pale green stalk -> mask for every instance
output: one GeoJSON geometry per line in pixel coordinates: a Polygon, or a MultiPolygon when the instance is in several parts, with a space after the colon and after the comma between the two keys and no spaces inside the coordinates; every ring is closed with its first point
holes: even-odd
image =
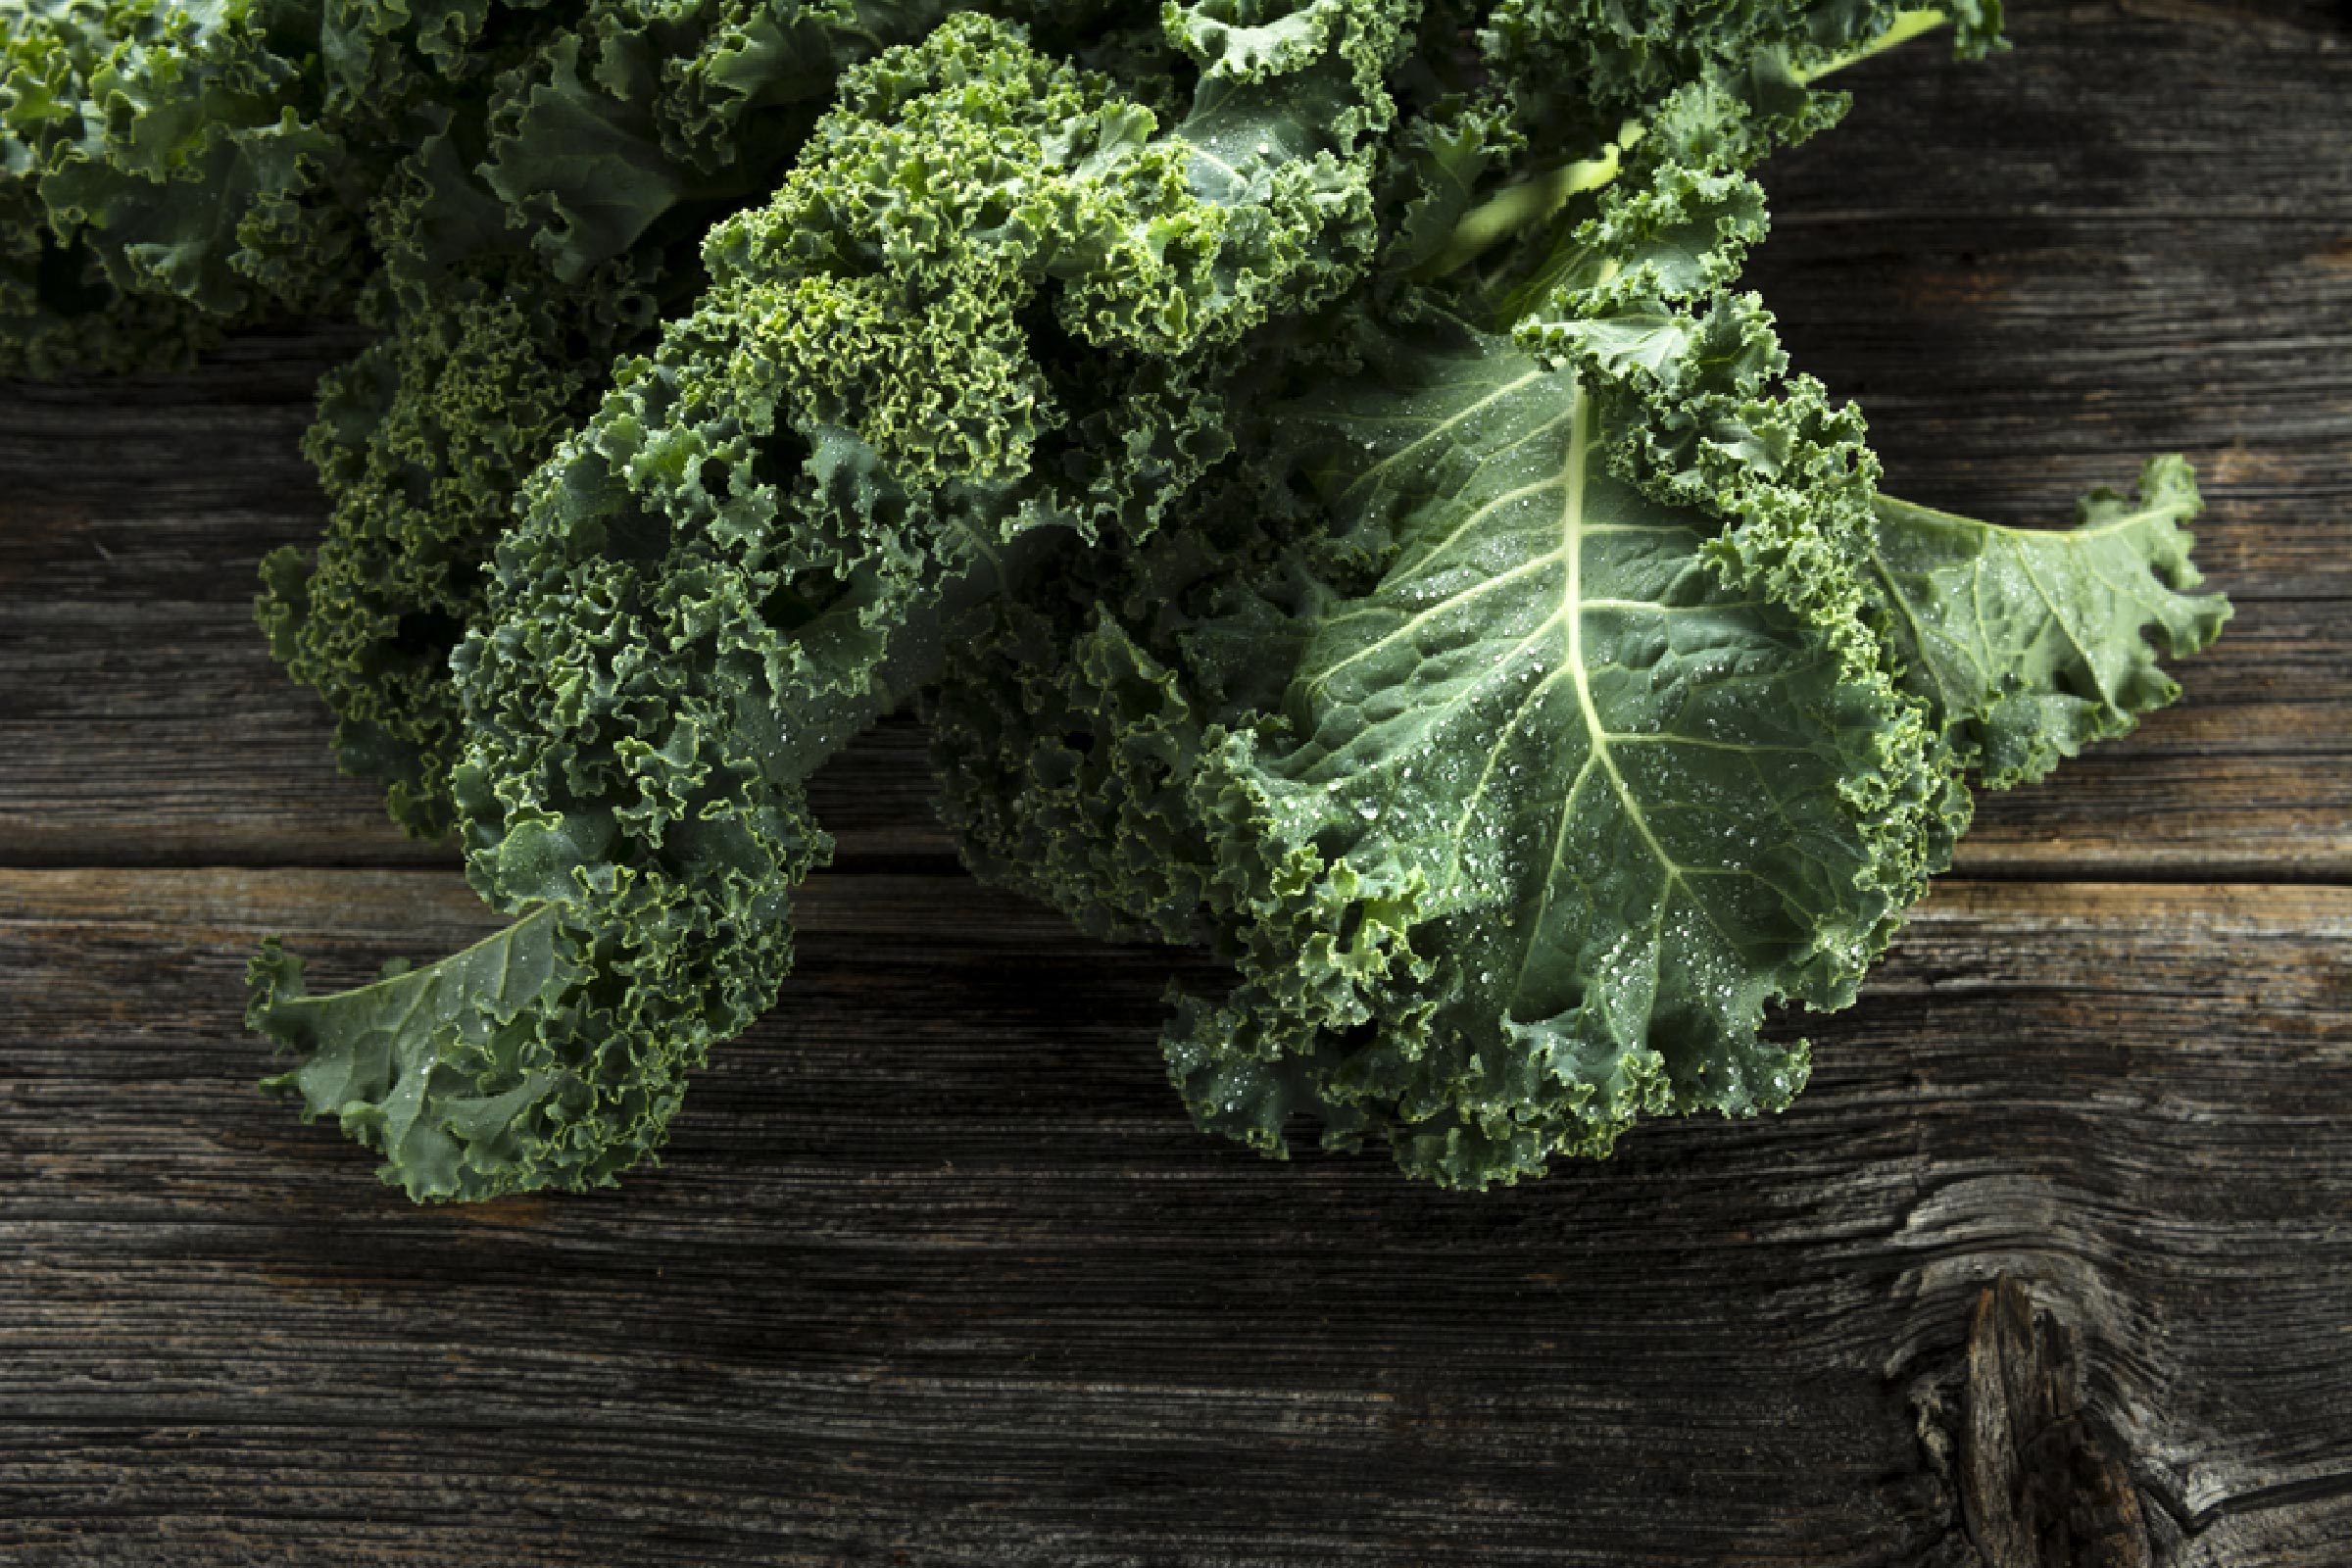
{"type": "MultiPolygon", "coordinates": [[[[1550,219],[1576,195],[1604,187],[1621,172],[1623,154],[1639,143],[1644,127],[1631,122],[1599,156],[1547,171],[1501,190],[1459,220],[1444,250],[1416,270],[1416,276],[1437,277],[1461,268],[1519,230],[1550,219]]],[[[1885,31],[1848,51],[1792,74],[1805,85],[1936,29],[1950,19],[1940,10],[1926,8],[1901,11],[1885,31]]]]}

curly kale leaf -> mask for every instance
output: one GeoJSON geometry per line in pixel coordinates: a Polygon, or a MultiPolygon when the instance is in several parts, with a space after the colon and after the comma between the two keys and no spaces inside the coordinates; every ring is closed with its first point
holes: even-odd
{"type": "Polygon", "coordinates": [[[1325,469],[1339,525],[1396,541],[1375,588],[1324,610],[1279,710],[1206,754],[1192,789],[1208,823],[1242,980],[1226,1002],[1189,1004],[1168,1042],[1172,1071],[1201,1124],[1278,1152],[1290,1113],[1315,1113],[1341,1141],[1382,1127],[1408,1172],[1473,1187],[1540,1172],[1554,1153],[1603,1153],[1638,1114],[1779,1109],[1803,1084],[1805,1051],[1760,1036],[1769,1004],[1841,1006],[1948,845],[1949,785],[1928,730],[1852,627],[1823,596],[1780,594],[1776,523],[1660,500],[1607,454],[1627,449],[1605,400],[1571,374],[1477,340],[1316,414],[1333,433],[1371,443],[1361,462],[1325,469]]]}
{"type": "Polygon", "coordinates": [[[361,273],[360,223],[339,187],[350,152],[339,127],[321,119],[320,83],[293,40],[301,8],[249,0],[203,6],[133,0],[98,5],[62,0],[32,7],[6,25],[7,138],[0,162],[37,193],[40,222],[51,246],[90,258],[113,292],[176,300],[185,310],[233,320],[262,308],[320,309],[347,303],[361,273]]]}
{"type": "Polygon", "coordinates": [[[307,443],[332,509],[315,556],[287,548],[266,562],[258,614],[288,673],[318,691],[335,716],[338,760],[383,787],[392,817],[417,836],[444,836],[456,820],[449,785],[463,727],[450,656],[484,616],[492,549],[513,518],[522,481],[595,407],[614,358],[646,348],[664,312],[701,282],[698,222],[662,220],[682,201],[692,214],[714,211],[713,170],[762,193],[810,127],[840,70],[934,21],[938,6],[747,6],[740,0],[625,1],[592,8],[582,22],[596,69],[580,77],[581,33],[534,47],[495,73],[464,47],[479,27],[432,34],[468,90],[418,115],[431,127],[383,178],[369,213],[370,242],[384,263],[364,307],[387,335],[322,383],[320,416],[307,443]],[[621,193],[642,186],[654,199],[599,242],[566,204],[591,197],[609,215],[621,193]],[[605,165],[607,156],[642,175],[636,186],[605,165]],[[581,116],[602,127],[593,137],[574,134],[581,116]]]}
{"type": "MultiPolygon", "coordinates": [[[[304,1059],[295,1071],[264,1081],[266,1090],[297,1094],[309,1104],[335,1107],[347,1135],[385,1153],[385,1178],[402,1182],[412,1197],[489,1197],[499,1190],[495,1173],[521,1155],[517,1112],[552,1098],[554,1064],[517,1068],[514,1058],[537,1043],[514,1024],[529,1002],[576,972],[551,906],[413,978],[397,964],[375,983],[329,997],[311,998],[302,987],[302,964],[270,941],[250,965],[249,1022],[296,1046],[304,1059]],[[479,1092],[486,1082],[501,1086],[497,1095],[479,1092]]],[[[650,1098],[643,1113],[659,1125],[669,1109],[650,1098]]],[[[594,1102],[576,1090],[565,1099],[594,1102]]]]}
{"type": "Polygon", "coordinates": [[[312,555],[286,546],[266,559],[258,614],[274,654],[295,679],[318,691],[335,716],[338,759],[345,769],[384,786],[392,817],[418,836],[441,837],[454,825],[447,779],[462,742],[462,719],[449,662],[454,648],[485,612],[490,552],[510,523],[521,480],[594,403],[594,369],[573,352],[580,345],[635,340],[625,276],[605,289],[562,291],[541,297],[452,287],[435,302],[399,313],[392,332],[322,382],[319,419],[305,444],[332,506],[327,530],[312,555]]]}
{"type": "Polygon", "coordinates": [[[386,178],[370,213],[370,239],[384,264],[363,306],[385,335],[320,383],[320,416],[305,443],[331,505],[327,528],[314,552],[283,548],[265,561],[257,615],[290,675],[318,692],[335,717],[338,761],[384,788],[390,814],[414,835],[439,838],[455,824],[449,782],[463,725],[449,659],[484,612],[491,551],[512,520],[522,480],[595,406],[613,356],[645,347],[668,300],[700,279],[690,245],[648,246],[561,279],[460,148],[480,138],[480,121],[436,108],[428,130],[386,178]]]}
{"type": "MultiPolygon", "coordinates": [[[[434,111],[434,127],[388,176],[371,214],[372,240],[386,267],[369,308],[389,336],[327,383],[311,448],[334,510],[314,565],[290,549],[268,562],[259,615],[293,676],[318,691],[335,714],[340,761],[384,786],[393,817],[420,836],[446,833],[455,819],[448,785],[461,720],[448,657],[483,615],[489,553],[511,516],[521,480],[593,407],[606,366],[643,346],[665,301],[701,271],[682,236],[745,189],[767,190],[784,156],[798,149],[840,69],[936,21],[939,5],[748,7],[739,0],[619,0],[591,10],[585,25],[493,78],[480,104],[434,111]],[[479,142],[489,155],[475,168],[458,150],[479,142]]],[[[1168,222],[1125,256],[1212,258],[1222,276],[1199,288],[1160,269],[1171,310],[1207,299],[1228,332],[1265,304],[1216,300],[1285,280],[1296,298],[1329,258],[1298,238],[1324,220],[1320,214],[1277,211],[1271,225],[1195,242],[1168,222]]],[[[1263,185],[1284,178],[1284,199],[1362,216],[1363,199],[1330,170],[1289,172],[1251,152],[1263,185]]],[[[1274,116],[1234,88],[1222,104],[1226,125],[1299,123],[1297,106],[1274,116]]],[[[1222,192],[1223,211],[1277,191],[1222,192]]],[[[1070,276],[1096,262],[1065,258],[1053,265],[1070,276]]]]}
{"type": "Polygon", "coordinates": [[[1255,595],[1219,588],[1171,617],[1131,592],[1097,601],[1067,655],[1048,646],[1038,680],[951,681],[938,702],[952,802],[1007,791],[1027,808],[963,814],[983,870],[1028,855],[1025,880],[1103,929],[1204,934],[1238,971],[1229,997],[1187,1001],[1165,1042],[1172,1074],[1200,1125],[1280,1153],[1294,1116],[1317,1121],[1336,1147],[1383,1134],[1408,1172],[1469,1187],[1540,1173],[1556,1154],[1602,1154],[1637,1115],[1780,1108],[1805,1080],[1805,1049],[1762,1036],[1770,1004],[1840,1007],[1948,850],[1966,811],[1952,760],[1864,620],[1853,534],[1870,514],[1866,457],[1810,381],[1785,382],[1766,319],[1721,294],[1721,268],[1666,266],[1645,255],[1637,224],[1622,232],[1614,291],[1572,297],[1526,334],[1580,362],[1564,368],[1442,318],[1415,334],[1376,333],[1357,378],[1281,409],[1266,457],[1310,480],[1321,519],[1254,575],[1255,595]],[[1078,812],[1050,755],[1078,751],[1105,799],[1078,812]],[[1239,672],[1250,644],[1289,670],[1276,691],[1239,672]],[[1192,868],[1183,878],[1134,874],[1163,857],[1192,868]],[[961,790],[952,775],[977,760],[984,781],[961,790]],[[1070,749],[1051,725],[1095,730],[1070,749]],[[1684,439],[1702,412],[1709,440],[1684,439]]]}
{"type": "Polygon", "coordinates": [[[2127,735],[2141,714],[2174,702],[2180,688],[2158,665],[2146,634],[2156,631],[2173,657],[2195,653],[2212,643],[2232,612],[2223,596],[2186,594],[2202,580],[2188,557],[2194,539],[2181,525],[2202,508],[2191,471],[2184,460],[2169,455],[2146,463],[2134,498],[2098,488],[2081,501],[2073,529],[2006,529],[1882,496],[1877,502],[1870,586],[1887,608],[1886,630],[1903,654],[1911,687],[1929,700],[1954,744],[1992,789],[2033,782],[2091,742],[2127,735]]]}
{"type": "MultiPolygon", "coordinates": [[[[1189,943],[1208,941],[1207,902],[1213,871],[1205,834],[1183,789],[1201,757],[1211,704],[1186,670],[1159,657],[1091,596],[1107,586],[1075,564],[997,607],[973,628],[923,705],[940,811],[974,875],[1055,907],[1089,937],[1189,943]]],[[[1288,669],[1279,653],[1260,647],[1257,655],[1288,669]]]]}
{"type": "Polygon", "coordinates": [[[1780,1108],[1804,1082],[1805,1049],[1765,1034],[1772,1006],[1842,1007],[1968,820],[1963,763],[2002,768],[2020,723],[2041,724],[2053,683],[2070,689],[2086,739],[2103,715],[2170,693],[2140,636],[2152,621],[2184,653],[2210,636],[2220,610],[2151,582],[2150,559],[2185,588],[2184,468],[2154,464],[2140,504],[2095,498],[2084,534],[2005,537],[1881,500],[1859,419],[1787,366],[1759,306],[1727,290],[1762,211],[1746,179],[1669,166],[1608,199],[1550,269],[1515,342],[1399,310],[1368,333],[1355,375],[1285,403],[1249,448],[1252,479],[1203,505],[1185,540],[1154,541],[1115,569],[1086,563],[1001,613],[931,701],[945,803],[975,870],[1050,900],[1094,932],[1204,943],[1236,966],[1228,997],[1187,999],[1166,1041],[1171,1071],[1200,1124],[1278,1154],[1301,1118],[1337,1148],[1381,1135],[1409,1173],[1473,1188],[1540,1173],[1558,1154],[1602,1154],[1639,1115],[1780,1108]],[[1972,655],[1999,669],[2021,716],[1986,725],[1987,693],[1936,668],[1972,655]],[[1958,614],[1977,571],[2009,577],[1975,620],[1958,614]],[[2023,600],[2037,575],[2059,600],[2035,619],[2023,600]]]}
{"type": "Polygon", "coordinates": [[[1739,566],[1736,521],[1657,498],[1612,467],[1604,399],[1505,344],[1466,333],[1397,354],[1348,394],[1294,415],[1327,453],[1317,471],[1341,543],[1387,563],[1366,590],[1301,590],[1276,573],[1268,600],[1226,615],[1125,627],[1138,606],[1101,603],[1064,644],[986,646],[935,698],[935,743],[977,867],[1055,899],[1096,930],[1205,939],[1237,966],[1230,996],[1188,1001],[1166,1042],[1172,1073],[1202,1127],[1279,1153],[1296,1116],[1318,1122],[1335,1147],[1381,1133],[1408,1171],[1456,1186],[1519,1179],[1562,1153],[1601,1154],[1638,1114],[1777,1109],[1803,1084],[1805,1054],[1758,1032],[1773,1001],[1840,1006],[1949,841],[1950,774],[1927,727],[1846,625],[1818,626],[1739,566]],[[1226,638],[1254,644],[1291,670],[1286,689],[1260,710],[1217,701],[1226,638]]]}
{"type": "Polygon", "coordinates": [[[40,176],[82,131],[89,110],[87,77],[108,51],[108,8],[98,0],[38,0],[0,11],[0,375],[53,377],[85,370],[112,372],[181,368],[213,340],[212,324],[189,302],[153,300],[126,293],[111,279],[98,255],[71,233],[54,228],[40,196],[40,176]]]}
{"type": "Polygon", "coordinates": [[[50,246],[88,258],[115,292],[177,301],[185,310],[231,321],[264,312],[349,309],[375,262],[366,242],[368,211],[422,122],[479,113],[496,81],[579,20],[568,9],[482,0],[416,7],[327,4],[315,0],[226,0],[209,5],[158,0],[40,0],[0,23],[0,171],[37,198],[31,207],[50,246]]]}
{"type": "Polygon", "coordinates": [[[920,38],[953,8],[942,0],[826,0],[781,5],[768,0],[600,0],[499,81],[487,110],[481,173],[556,278],[569,283],[632,249],[673,215],[686,215],[685,229],[695,232],[725,208],[770,191],[773,172],[791,156],[824,108],[842,72],[888,46],[920,38]]]}
{"type": "MultiPolygon", "coordinates": [[[[335,1069],[278,1081],[387,1155],[386,1175],[425,1198],[599,1182],[657,1146],[683,1074],[768,1006],[789,963],[788,894],[825,850],[800,783],[860,727],[937,672],[951,626],[1067,540],[1144,537],[1228,443],[1205,376],[1250,326],[1345,285],[1328,239],[1359,223],[1370,167],[1329,128],[1285,127],[1293,110],[1263,70],[1228,88],[1203,70],[1220,132],[1261,117],[1269,151],[1204,158],[1182,122],[1170,136],[1108,83],[1039,55],[1004,24],[966,16],[852,73],[772,203],[719,224],[705,246],[712,285],[651,357],[625,362],[598,413],[527,481],[519,524],[500,543],[484,624],[457,653],[467,740],[453,776],[471,880],[495,906],[549,925],[564,962],[538,966],[538,992],[517,999],[508,969],[463,957],[387,980],[369,1004],[293,999],[282,962],[256,968],[255,1026],[335,1069]],[[457,1176],[441,1155],[459,1126],[471,1130],[457,1176]],[[381,1039],[385,1015],[413,1018],[419,1038],[381,1039]]],[[[1294,71],[1354,75],[1366,32],[1334,24],[1324,53],[1285,57],[1294,71]]]]}

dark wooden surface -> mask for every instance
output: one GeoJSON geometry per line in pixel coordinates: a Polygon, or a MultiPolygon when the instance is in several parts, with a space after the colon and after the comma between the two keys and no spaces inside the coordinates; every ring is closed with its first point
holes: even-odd
{"type": "Polygon", "coordinates": [[[318,523],[295,442],[332,335],[245,339],[193,378],[0,392],[0,1563],[37,1565],[1431,1564],[2344,1567],[2352,1562],[2352,23],[2333,5],[2028,5],[2005,62],[1964,71],[1914,48],[1858,71],[1855,120],[1772,170],[1777,230],[1756,270],[1800,363],[1866,403],[1896,492],[2009,521],[2045,517],[2152,449],[2187,451],[2207,482],[2200,557],[2240,614],[2175,709],[2043,787],[1985,803],[1981,829],[1854,1010],[1818,1024],[1815,1087],[1781,1119],[1643,1130],[1611,1162],[1478,1198],[1407,1187],[1378,1158],[1267,1165],[1186,1127],[1151,1046],[1178,956],[1087,946],[956,873],[927,813],[910,726],[887,726],[821,791],[844,853],[805,898],[801,969],[783,1004],[700,1082],[665,1163],[611,1195],[418,1210],[375,1184],[363,1154],[254,1093],[264,1054],[238,1026],[240,965],[265,930],[296,932],[327,982],[444,949],[483,922],[443,852],[404,843],[325,759],[323,718],[268,665],[246,611],[257,557],[318,523]]]}

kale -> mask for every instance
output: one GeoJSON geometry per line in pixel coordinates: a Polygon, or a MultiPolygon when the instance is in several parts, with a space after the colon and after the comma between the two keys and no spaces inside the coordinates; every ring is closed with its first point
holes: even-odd
{"type": "Polygon", "coordinates": [[[413,833],[456,835],[475,890],[514,923],[466,953],[320,998],[274,941],[252,965],[251,1025],[297,1055],[270,1084],[381,1154],[383,1176],[420,1200],[604,1185],[659,1150],[693,1069],[776,1002],[791,964],[790,895],[831,851],[804,786],[864,725],[911,701],[927,715],[942,808],[975,873],[1053,904],[1088,935],[1199,947],[1230,971],[1222,988],[1178,998],[1160,1049],[1196,1122],[1266,1152],[1381,1141],[1410,1175],[1474,1189],[1607,1151],[1642,1115],[1778,1110],[1804,1085],[1808,1050],[1765,1032],[1774,1006],[1843,1007],[1969,823],[1971,789],[2023,783],[2177,695],[2155,658],[2203,648],[2230,612],[2188,564],[2195,483],[2178,457],[2148,463],[2136,498],[2094,492],[2070,531],[2005,530],[1885,496],[1861,416],[1788,365],[1765,304],[1737,284],[1768,222],[1761,161],[1837,122],[1842,66],[1943,25],[1964,57],[2000,45],[1991,0],[1922,13],[1874,0],[462,0],[405,9],[258,0],[40,0],[0,20],[0,374],[180,365],[226,329],[286,314],[353,314],[379,336],[326,380],[309,447],[331,505],[322,542],[268,561],[260,615],[274,653],[334,710],[339,754],[413,833]]]}

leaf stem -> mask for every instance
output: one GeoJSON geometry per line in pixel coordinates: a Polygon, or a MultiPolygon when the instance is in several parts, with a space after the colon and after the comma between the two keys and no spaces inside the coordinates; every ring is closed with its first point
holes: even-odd
{"type": "Polygon", "coordinates": [[[1808,85],[1822,77],[1854,65],[1934,30],[1950,21],[1946,13],[1936,8],[1918,8],[1900,11],[1886,30],[1856,46],[1812,67],[1797,69],[1792,72],[1797,80],[1808,85]]]}
{"type": "Polygon", "coordinates": [[[1423,276],[1438,276],[1458,269],[1520,229],[1547,220],[1577,194],[1605,187],[1622,169],[1622,154],[1641,139],[1643,127],[1631,122],[1597,159],[1580,161],[1543,172],[1525,181],[1505,187],[1460,220],[1443,251],[1416,270],[1423,276]]]}

